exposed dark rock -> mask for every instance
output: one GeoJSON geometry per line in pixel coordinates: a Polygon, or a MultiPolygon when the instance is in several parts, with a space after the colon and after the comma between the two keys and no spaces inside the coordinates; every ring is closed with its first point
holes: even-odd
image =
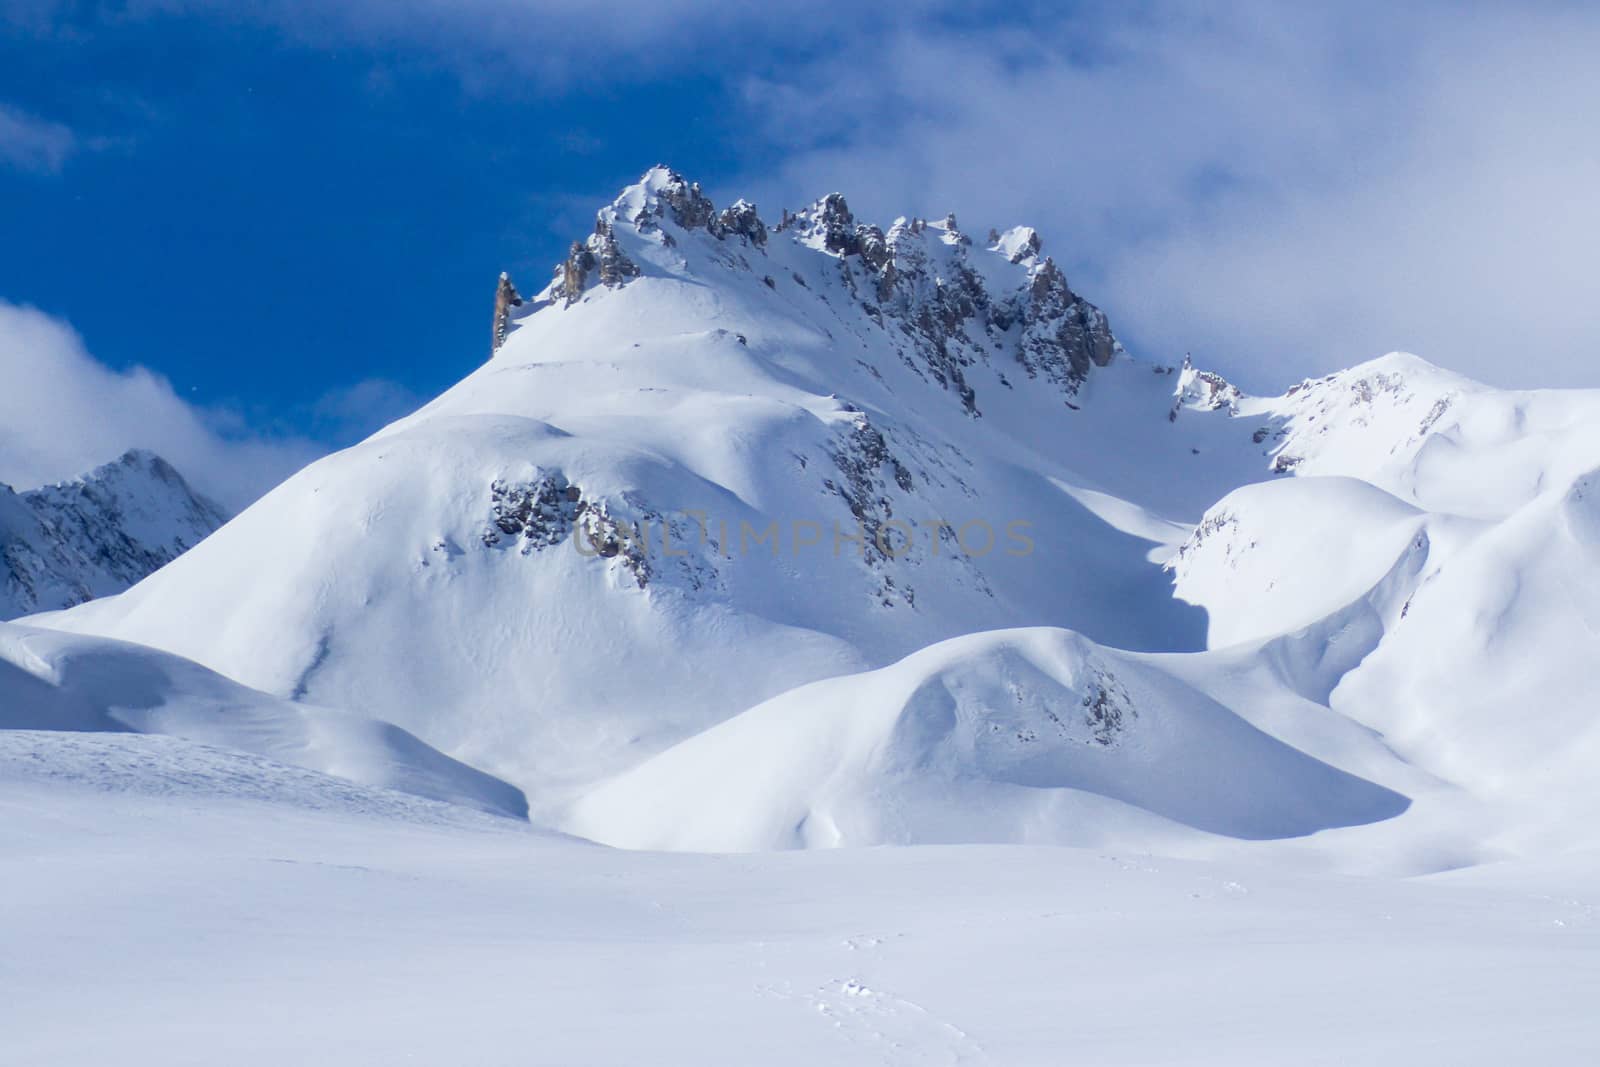
{"type": "MultiPolygon", "coordinates": [[[[890,498],[892,485],[904,494],[912,492],[915,484],[910,471],[892,452],[883,434],[867,420],[866,415],[859,415],[850,431],[830,454],[840,474],[840,479],[826,479],[823,484],[843,500],[862,531],[861,554],[868,564],[879,569],[893,560],[903,532],[886,525],[894,514],[890,498]]],[[[878,593],[879,599],[888,607],[897,602],[914,605],[914,590],[903,582],[898,585],[885,573],[878,593]]]]}
{"type": "Polygon", "coordinates": [[[501,543],[503,537],[520,538],[535,549],[558,545],[570,535],[581,504],[581,491],[558,472],[541,473],[531,481],[518,483],[496,480],[490,485],[491,522],[482,535],[483,544],[491,546],[501,543]]]}
{"type": "Polygon", "coordinates": [[[810,208],[787,220],[801,235],[820,238],[821,245],[826,251],[843,256],[858,254],[861,250],[861,240],[853,217],[843,196],[837,193],[830,193],[810,208]]]}
{"type": "Polygon", "coordinates": [[[876,226],[859,227],[854,239],[863,263],[869,270],[876,272],[884,271],[890,263],[891,254],[883,231],[876,226]]]}
{"type": "MultiPolygon", "coordinates": [[[[796,215],[784,210],[774,231],[792,231],[796,239],[839,258],[841,278],[871,319],[890,333],[902,360],[919,374],[954,393],[970,416],[982,415],[967,369],[1009,349],[1030,377],[1042,377],[1062,387],[1068,407],[1092,368],[1108,365],[1120,350],[1103,312],[1074,293],[1054,261],[1038,258],[1042,244],[1036,232],[1022,227],[990,237],[1025,274],[1026,286],[991,294],[968,259],[972,241],[960,231],[953,214],[934,227],[917,218],[899,220],[889,231],[857,222],[842,194],[831,193],[796,215]]],[[[741,237],[753,247],[765,247],[770,233],[753,206],[741,200],[719,213],[697,184],[664,167],[646,173],[644,204],[632,199],[633,225],[670,248],[674,231],[702,229],[720,241],[741,237]]],[[[621,251],[603,215],[595,235],[575,246],[557,273],[553,294],[570,305],[597,276],[603,285],[620,286],[639,272],[621,251]]],[[[749,267],[740,257],[722,257],[730,266],[749,267]]],[[[799,286],[811,288],[801,272],[791,276],[799,286]]],[[[775,290],[775,278],[766,274],[761,281],[775,290]]]]}
{"type": "Polygon", "coordinates": [[[1103,312],[1071,291],[1064,275],[1048,256],[1034,274],[1022,318],[1023,332],[1017,358],[1031,378],[1040,375],[1060,385],[1071,395],[1075,394],[1094,366],[1107,366],[1115,356],[1118,346],[1103,312]]]}
{"type": "Polygon", "coordinates": [[[1426,436],[1451,407],[1454,399],[1452,395],[1446,395],[1439,398],[1422,421],[1418,429],[1419,436],[1426,436]]]}
{"type": "Polygon", "coordinates": [[[538,470],[528,481],[512,482],[497,479],[490,484],[490,521],[481,535],[483,545],[490,547],[516,543],[523,555],[555,547],[570,539],[576,542],[575,549],[587,555],[608,559],[619,559],[641,589],[648,585],[651,575],[648,536],[650,515],[632,524],[613,518],[608,501],[586,499],[578,486],[571,484],[562,472],[538,470]]]}
{"type": "Polygon", "coordinates": [[[1126,690],[1109,670],[1095,668],[1095,678],[1082,701],[1084,720],[1090,731],[1092,742],[1109,748],[1118,741],[1129,720],[1137,717],[1137,712],[1126,690]]]}
{"type": "Polygon", "coordinates": [[[509,331],[512,309],[521,306],[523,301],[506,272],[502,272],[499,277],[495,298],[491,352],[497,351],[504,342],[509,331]]]}
{"type": "Polygon", "coordinates": [[[765,247],[768,236],[766,227],[758,214],[755,206],[741,199],[716,216],[711,230],[719,237],[734,236],[741,236],[747,239],[752,246],[765,247]]]}
{"type": "Polygon", "coordinates": [[[568,306],[580,299],[588,280],[589,272],[593,270],[596,263],[595,254],[585,243],[574,241],[570,247],[567,257],[555,270],[556,281],[553,296],[568,306]]]}
{"type": "Polygon", "coordinates": [[[556,267],[552,297],[568,307],[580,299],[589,283],[592,271],[603,286],[618,288],[640,274],[639,267],[629,259],[617,243],[611,224],[602,217],[597,220],[596,231],[584,242],[574,242],[565,260],[556,267]]]}
{"type": "Polygon", "coordinates": [[[615,241],[614,235],[609,226],[602,237],[598,253],[599,279],[602,285],[609,287],[619,287],[628,280],[639,276],[641,270],[622,251],[615,241]]]}
{"type": "Polygon", "coordinates": [[[711,201],[703,195],[699,182],[689,182],[675,172],[670,172],[667,180],[660,192],[660,200],[670,212],[676,224],[685,229],[709,228],[715,215],[715,210],[711,201]]]}

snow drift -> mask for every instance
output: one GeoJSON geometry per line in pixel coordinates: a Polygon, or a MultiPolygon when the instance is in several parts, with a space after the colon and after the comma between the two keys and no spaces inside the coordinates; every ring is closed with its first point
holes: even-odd
{"type": "Polygon", "coordinates": [[[138,646],[0,622],[0,731],[132,732],[167,735],[234,750],[361,783],[521,818],[527,805],[517,789],[439,753],[397,726],[340,711],[285,701],[246,688],[188,661],[138,646]]]}
{"type": "Polygon", "coordinates": [[[1104,649],[1068,630],[1032,629],[974,635],[935,645],[884,669],[803,686],[694,737],[584,796],[565,823],[568,829],[604,842],[635,848],[725,851],[964,841],[1091,844],[1163,831],[1162,821],[1238,838],[1286,837],[1392,817],[1408,806],[1404,797],[1319,762],[1266,735],[1202,694],[1138,658],[1104,649]]]}

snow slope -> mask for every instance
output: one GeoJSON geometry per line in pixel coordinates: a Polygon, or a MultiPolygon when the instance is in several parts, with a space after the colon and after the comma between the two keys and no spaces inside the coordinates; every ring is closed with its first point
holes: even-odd
{"type": "MultiPolygon", "coordinates": [[[[125,732],[168,735],[260,757],[361,783],[519,818],[526,815],[526,803],[517,789],[443,755],[395,726],[346,712],[291,702],[250,690],[193,663],[140,646],[0,622],[0,741],[15,731],[125,732]]],[[[72,734],[64,733],[60,745],[69,746],[72,734]]]]}
{"type": "MultiPolygon", "coordinates": [[[[1507,495],[1493,506],[1513,510],[1496,520],[1417,510],[1366,482],[1316,476],[1247,487],[1218,502],[1173,561],[1179,595],[1208,609],[1211,643],[1272,665],[1278,680],[1343,718],[1373,730],[1400,759],[1486,802],[1500,814],[1480,828],[1486,846],[1520,854],[1555,847],[1593,847],[1600,802],[1593,771],[1600,758],[1600,684],[1593,666],[1600,661],[1600,526],[1596,472],[1552,481],[1572,460],[1566,453],[1545,461],[1540,490],[1519,506],[1507,495]]],[[[1484,515],[1496,486],[1486,482],[1484,515]]]]}
{"type": "Polygon", "coordinates": [[[1515,809],[1519,813],[1506,844],[1518,851],[1562,845],[1591,847],[1600,840],[1600,792],[1594,781],[1600,759],[1600,536],[1600,472],[1599,468],[1551,488],[1459,550],[1419,580],[1400,621],[1373,654],[1342,679],[1332,696],[1331,706],[1380,730],[1405,757],[1515,809]]]}
{"type": "Polygon", "coordinates": [[[1238,419],[1261,420],[1266,441],[1273,446],[1275,469],[1358,477],[1428,511],[1498,520],[1600,464],[1600,433],[1596,432],[1600,390],[1502,391],[1465,379],[1407,353],[1394,353],[1292,389],[1283,398],[1242,398],[1233,405],[1238,419]]]}
{"type": "Polygon", "coordinates": [[[1134,656],[1103,649],[1068,631],[1036,629],[980,634],[941,643],[876,672],[827,680],[796,689],[690,739],[584,796],[564,826],[577,834],[624,847],[721,851],[969,841],[1084,844],[1173,842],[1172,823],[1235,838],[1275,838],[1393,817],[1407,808],[1406,798],[1321,763],[1262,732],[1196,690],[1134,656]]]}

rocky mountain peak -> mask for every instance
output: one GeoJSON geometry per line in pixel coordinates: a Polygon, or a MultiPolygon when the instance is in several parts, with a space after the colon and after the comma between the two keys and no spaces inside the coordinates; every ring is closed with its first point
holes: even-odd
{"type": "Polygon", "coordinates": [[[93,598],[122,591],[187,550],[224,523],[228,516],[219,506],[194,491],[169,463],[149,451],[132,450],[80,477],[20,493],[0,484],[0,618],[71,606],[93,598]]]}
{"type": "MultiPolygon", "coordinates": [[[[857,219],[843,193],[831,192],[793,215],[786,211],[771,232],[753,205],[743,199],[719,211],[700,185],[667,166],[653,167],[598,213],[594,234],[572,245],[543,298],[570,307],[595,285],[617,289],[643,274],[639,264],[655,261],[656,250],[694,241],[722,267],[754,271],[751,260],[721,247],[731,240],[766,255],[773,232],[786,235],[792,244],[824,255],[803,269],[783,268],[809,290],[805,276],[837,275],[850,290],[863,313],[909,350],[904,357],[930,380],[955,393],[971,416],[981,412],[965,368],[1007,352],[1029,378],[1042,378],[1061,389],[1070,401],[1093,368],[1106,365],[1121,351],[1103,312],[1074,293],[1056,262],[1044,255],[1037,230],[1021,226],[993,233],[982,247],[962,232],[953,212],[936,221],[900,217],[887,229],[857,219]]],[[[698,272],[687,246],[661,260],[665,270],[698,272]]]]}

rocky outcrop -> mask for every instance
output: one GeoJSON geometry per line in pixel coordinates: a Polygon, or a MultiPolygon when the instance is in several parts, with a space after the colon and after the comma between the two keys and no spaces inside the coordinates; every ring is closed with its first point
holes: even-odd
{"type": "Polygon", "coordinates": [[[1017,358],[1030,377],[1041,376],[1063,387],[1070,395],[1075,394],[1094,366],[1103,367],[1111,362],[1119,348],[1103,312],[1074,293],[1068,285],[1065,276],[1050,258],[1046,257],[1034,273],[1022,315],[1023,331],[1017,358]]]}
{"type": "MultiPolygon", "coordinates": [[[[920,375],[953,393],[971,417],[981,416],[978,398],[968,379],[970,367],[1008,353],[1028,377],[1044,379],[1061,389],[1068,406],[1094,368],[1108,365],[1121,350],[1102,311],[1073,292],[1060,268],[1048,257],[1041,257],[1042,240],[1027,226],[990,234],[988,248],[974,254],[972,240],[960,230],[953,214],[935,223],[901,218],[889,230],[857,221],[843,195],[832,192],[798,213],[783,212],[774,231],[837,259],[843,279],[871,319],[890,333],[903,361],[920,375]],[[1017,286],[992,293],[984,278],[997,278],[991,267],[979,272],[970,255],[1001,255],[1016,270],[1017,286]]],[[[640,273],[618,244],[614,226],[630,227],[638,237],[669,248],[696,231],[719,242],[738,241],[764,251],[772,235],[752,204],[742,200],[719,212],[698,184],[665,167],[655,167],[599,215],[595,235],[573,245],[548,293],[552,300],[571,305],[595,282],[617,288],[640,273]]],[[[752,268],[749,260],[731,252],[718,257],[735,269],[752,268]]],[[[812,288],[801,272],[789,272],[798,286],[812,288]]],[[[762,279],[775,288],[773,274],[762,279]]]]}
{"type": "Polygon", "coordinates": [[[511,314],[513,308],[522,306],[523,301],[506,272],[501,272],[495,295],[491,353],[498,351],[505,340],[510,328],[511,314]]]}
{"type": "Polygon", "coordinates": [[[558,470],[535,470],[531,476],[520,480],[495,479],[489,487],[489,519],[479,539],[486,548],[515,548],[524,556],[560,547],[586,558],[608,562],[636,588],[647,589],[658,574],[670,572],[689,589],[696,590],[720,584],[713,558],[729,550],[711,539],[703,519],[697,523],[689,514],[669,516],[626,493],[618,500],[588,495],[558,470]]]}
{"type": "Polygon", "coordinates": [[[559,301],[565,306],[570,306],[582,297],[592,278],[607,288],[617,288],[640,275],[640,269],[623,251],[617,243],[612,223],[602,215],[596,222],[595,232],[584,242],[573,242],[566,259],[556,267],[554,281],[550,290],[551,299],[559,301]]]}
{"type": "Polygon", "coordinates": [[[739,236],[745,238],[754,247],[764,247],[768,239],[767,229],[753,204],[741,199],[717,215],[712,226],[712,232],[719,237],[739,236]]]}
{"type": "Polygon", "coordinates": [[[836,256],[864,273],[867,311],[886,328],[896,325],[912,338],[922,372],[957,395],[970,415],[980,414],[975,394],[966,380],[965,369],[978,359],[988,359],[1001,334],[1009,334],[1015,357],[1029,377],[1043,378],[1059,386],[1070,400],[1094,368],[1108,365],[1120,350],[1104,313],[1072,291],[1059,267],[1048,257],[1040,259],[1042,241],[1034,230],[1021,226],[1004,234],[992,233],[989,250],[1026,269],[1027,284],[1018,291],[991,293],[968,259],[972,240],[961,232],[953,214],[933,225],[918,219],[899,219],[886,234],[878,227],[857,222],[843,197],[835,192],[783,222],[796,240],[836,256]]]}
{"type": "Polygon", "coordinates": [[[905,551],[901,541],[906,531],[892,529],[889,524],[894,515],[891,485],[903,493],[911,493],[915,485],[910,471],[892,452],[882,432],[871,424],[866,415],[858,413],[849,431],[830,453],[840,477],[824,479],[823,487],[842,498],[859,527],[861,538],[857,549],[868,564],[879,572],[878,598],[885,607],[900,603],[914,606],[914,590],[904,583],[898,584],[883,567],[905,551]]]}
{"type": "Polygon", "coordinates": [[[861,237],[852,214],[843,195],[831,192],[811,207],[793,218],[792,223],[798,236],[833,254],[844,256],[859,254],[861,250],[861,237]]]}
{"type": "Polygon", "coordinates": [[[670,172],[659,193],[660,202],[670,213],[674,223],[685,229],[710,228],[716,215],[714,206],[709,198],[705,197],[698,182],[689,182],[675,172],[670,172]]]}
{"type": "Polygon", "coordinates": [[[1092,742],[1104,747],[1110,747],[1118,743],[1131,720],[1137,718],[1137,711],[1126,689],[1108,669],[1097,667],[1093,671],[1094,679],[1087,687],[1081,703],[1084,721],[1089,731],[1092,742]]]}
{"type": "Polygon", "coordinates": [[[572,540],[574,550],[591,557],[618,560],[640,589],[648,585],[651,575],[648,539],[648,520],[626,524],[612,517],[608,501],[586,499],[580,487],[571,483],[561,471],[536,471],[531,479],[514,482],[498,479],[490,484],[490,520],[480,539],[486,547],[516,545],[523,555],[554,548],[572,540]]]}
{"type": "Polygon", "coordinates": [[[958,231],[944,231],[954,254],[942,269],[935,264],[927,246],[928,227],[919,220],[899,220],[882,240],[886,255],[882,265],[875,268],[872,252],[878,238],[875,227],[863,229],[858,241],[862,265],[876,273],[875,293],[884,312],[912,340],[928,377],[956,394],[968,414],[977,415],[976,393],[966,381],[964,369],[980,357],[979,338],[988,324],[983,314],[992,302],[977,275],[964,263],[965,247],[958,231]]]}
{"type": "MultiPolygon", "coordinates": [[[[1169,414],[1169,419],[1175,421],[1183,410],[1213,411],[1224,410],[1236,415],[1243,396],[1243,392],[1218,374],[1197,369],[1187,354],[1176,385],[1174,405],[1169,414]]],[[[1259,431],[1255,441],[1260,444],[1271,431],[1259,431]]]]}

